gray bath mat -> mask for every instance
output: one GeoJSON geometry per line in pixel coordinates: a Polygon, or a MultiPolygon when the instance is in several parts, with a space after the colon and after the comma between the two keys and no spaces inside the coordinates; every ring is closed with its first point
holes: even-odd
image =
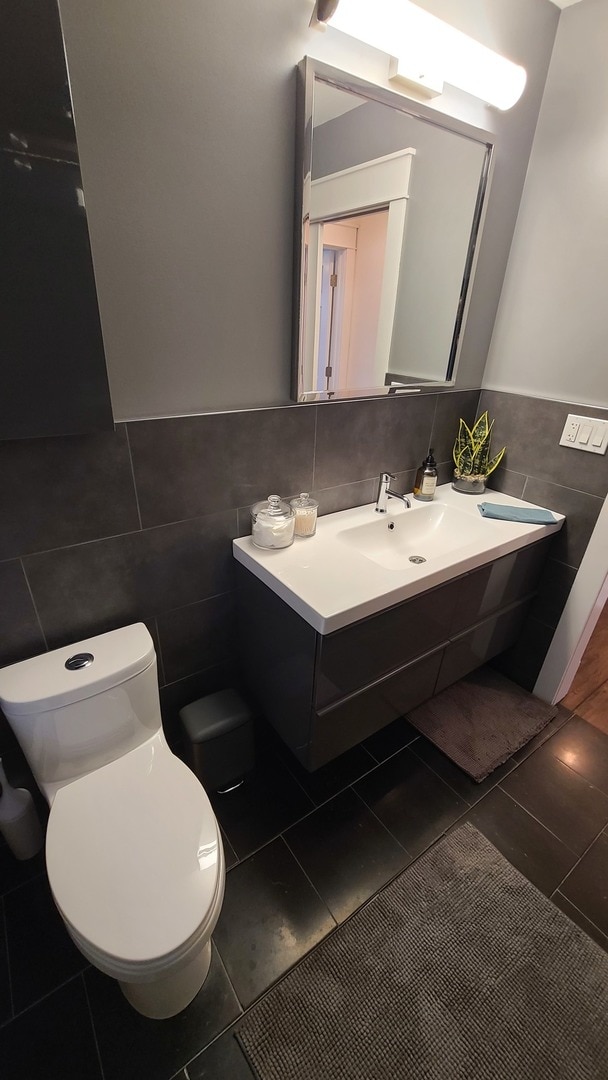
{"type": "Polygon", "coordinates": [[[608,1056],[608,956],[504,859],[472,826],[466,825],[446,837],[336,931],[252,1009],[241,1025],[238,1037],[260,1080],[519,1080],[606,1080],[608,1056]]]}
{"type": "Polygon", "coordinates": [[[481,781],[535,735],[555,717],[557,709],[536,698],[490,667],[482,667],[449,687],[433,698],[407,715],[408,719],[415,728],[432,742],[448,757],[476,781],[481,781]]]}

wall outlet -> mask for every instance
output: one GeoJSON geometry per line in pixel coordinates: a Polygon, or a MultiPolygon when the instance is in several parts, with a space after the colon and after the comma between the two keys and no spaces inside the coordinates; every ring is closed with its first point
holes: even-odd
{"type": "Polygon", "coordinates": [[[577,420],[573,419],[569,416],[564,427],[562,435],[562,442],[569,443],[575,443],[579,430],[579,424],[577,420]]]}
{"type": "Polygon", "coordinates": [[[568,414],[560,440],[559,445],[567,446],[597,454],[605,454],[608,446],[608,421],[597,418],[568,414]]]}

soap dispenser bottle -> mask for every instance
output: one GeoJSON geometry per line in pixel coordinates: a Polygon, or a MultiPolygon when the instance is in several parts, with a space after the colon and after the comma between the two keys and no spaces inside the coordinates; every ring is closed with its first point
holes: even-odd
{"type": "Polygon", "coordinates": [[[437,483],[437,471],[436,462],[433,456],[433,448],[430,448],[427,456],[417,471],[413,490],[413,494],[416,499],[422,501],[432,501],[434,497],[437,483]]]}

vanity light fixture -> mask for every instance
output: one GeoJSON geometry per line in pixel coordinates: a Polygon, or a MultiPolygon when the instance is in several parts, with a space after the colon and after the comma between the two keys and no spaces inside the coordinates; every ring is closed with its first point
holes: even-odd
{"type": "Polygon", "coordinates": [[[444,82],[455,86],[502,110],[510,109],[519,99],[526,84],[526,70],[407,0],[316,0],[311,26],[330,22],[333,27],[388,54],[391,58],[388,75],[391,80],[414,87],[420,93],[430,96],[442,94],[444,82]]]}

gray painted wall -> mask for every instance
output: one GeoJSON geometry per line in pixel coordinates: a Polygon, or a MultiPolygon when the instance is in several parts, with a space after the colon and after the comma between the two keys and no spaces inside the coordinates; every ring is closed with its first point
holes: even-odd
{"type": "MultiPolygon", "coordinates": [[[[287,401],[290,369],[292,221],[294,150],[295,66],[305,53],[386,85],[387,58],[330,29],[324,34],[309,30],[311,0],[224,0],[220,5],[191,0],[152,4],[145,0],[60,0],[68,57],[113,404],[117,419],[189,413],[210,409],[250,407],[287,401]]],[[[528,84],[521,102],[504,114],[450,88],[432,106],[497,134],[497,164],[459,376],[461,385],[479,387],[490,338],[559,12],[548,0],[450,0],[428,0],[423,4],[528,68],[528,84]]]]}
{"type": "Polygon", "coordinates": [[[483,385],[492,388],[600,406],[608,404],[608,308],[605,295],[608,278],[608,68],[605,57],[608,38],[608,6],[604,0],[585,0],[562,13],[552,60],[483,385]]]}

